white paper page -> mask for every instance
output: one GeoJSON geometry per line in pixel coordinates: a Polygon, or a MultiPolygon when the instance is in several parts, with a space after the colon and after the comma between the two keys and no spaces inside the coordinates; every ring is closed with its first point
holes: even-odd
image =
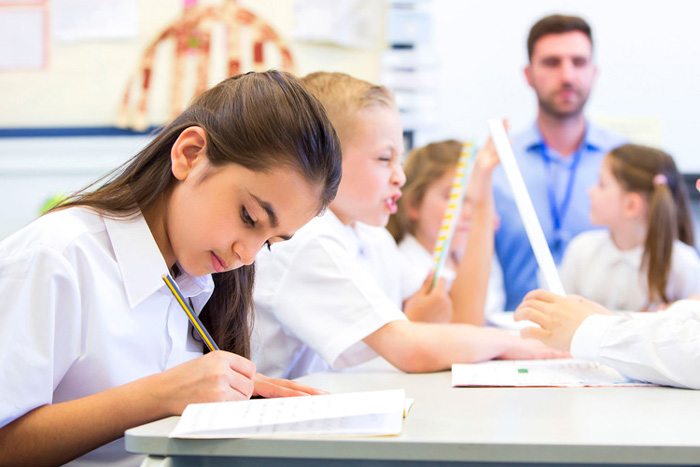
{"type": "Polygon", "coordinates": [[[489,120],[488,123],[492,137],[507,178],[510,184],[516,204],[534,252],[536,259],[543,274],[548,288],[553,293],[564,296],[565,292],[559,276],[545,237],[519,169],[504,127],[502,122],[498,120],[489,120]]]}
{"type": "Polygon", "coordinates": [[[553,359],[551,360],[509,360],[495,361],[473,364],[452,364],[452,387],[459,387],[574,387],[597,386],[655,386],[631,380],[623,376],[611,367],[596,362],[574,359],[553,359]]]}
{"type": "Polygon", "coordinates": [[[379,391],[325,395],[202,404],[189,404],[170,437],[203,438],[216,438],[282,435],[357,434],[377,435],[400,433],[406,399],[404,390],[379,391]]]}

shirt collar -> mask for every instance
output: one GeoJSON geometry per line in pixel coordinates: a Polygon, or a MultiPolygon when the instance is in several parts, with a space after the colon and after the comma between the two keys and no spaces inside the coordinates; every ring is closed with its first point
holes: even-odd
{"type": "MultiPolygon", "coordinates": [[[[590,124],[590,122],[586,121],[586,128],[583,140],[578,150],[589,151],[598,151],[607,144],[607,139],[599,127],[590,124]]],[[[524,146],[528,152],[535,151],[541,151],[543,147],[544,141],[536,121],[529,129],[524,132],[523,137],[524,146]]]]}
{"type": "Polygon", "coordinates": [[[613,265],[613,264],[624,263],[634,269],[640,269],[641,266],[644,249],[643,245],[627,250],[620,250],[615,244],[609,231],[608,233],[608,239],[610,247],[610,251],[605,252],[604,255],[608,260],[608,264],[613,265]]]}
{"type": "Polygon", "coordinates": [[[338,234],[342,235],[343,240],[343,244],[351,256],[351,257],[356,258],[363,254],[362,243],[357,228],[361,223],[357,221],[355,227],[343,224],[337,216],[328,208],[322,217],[338,234]]]}
{"type": "MultiPolygon", "coordinates": [[[[162,288],[165,292],[170,293],[163,280],[163,276],[168,274],[168,268],[162,255],[142,214],[139,212],[136,216],[128,218],[114,218],[104,217],[104,222],[121,274],[127,299],[132,308],[136,306],[151,295],[162,288]]],[[[177,278],[176,282],[182,293],[187,298],[194,297],[203,293],[207,294],[207,300],[214,288],[213,279],[208,275],[198,278],[190,275],[183,271],[177,278]]]]}

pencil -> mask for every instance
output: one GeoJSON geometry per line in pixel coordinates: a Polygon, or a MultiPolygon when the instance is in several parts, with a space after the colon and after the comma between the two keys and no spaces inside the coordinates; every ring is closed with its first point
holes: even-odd
{"type": "Polygon", "coordinates": [[[456,172],[450,192],[447,205],[433,254],[433,259],[435,263],[434,274],[430,289],[434,287],[437,282],[440,271],[444,264],[455,228],[459,220],[462,205],[467,183],[474,167],[474,159],[475,155],[474,146],[471,142],[465,142],[462,147],[458,163],[456,172]]]}
{"type": "Polygon", "coordinates": [[[220,350],[202,323],[187,303],[181,293],[174,280],[167,273],[163,278],[163,279],[175,298],[187,315],[194,328],[195,328],[209,349],[211,351],[220,350]]]}

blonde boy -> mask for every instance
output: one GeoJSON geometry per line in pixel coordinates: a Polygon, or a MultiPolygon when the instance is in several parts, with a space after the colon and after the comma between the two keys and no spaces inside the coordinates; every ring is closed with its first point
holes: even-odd
{"type": "Polygon", "coordinates": [[[260,371],[271,376],[293,378],[316,371],[338,370],[363,363],[379,355],[404,372],[422,372],[448,369],[453,362],[473,362],[496,358],[541,358],[556,355],[552,349],[493,328],[483,328],[465,324],[438,324],[409,321],[405,314],[450,313],[451,304],[442,284],[428,293],[428,282],[406,263],[389,233],[383,228],[396,207],[405,178],[401,165],[404,146],[398,110],[392,95],[387,89],[338,73],[313,73],[302,80],[324,105],[341,141],[343,156],[343,176],[337,196],[327,212],[298,231],[293,239],[258,255],[256,283],[254,296],[256,317],[252,344],[253,360],[260,371]]]}

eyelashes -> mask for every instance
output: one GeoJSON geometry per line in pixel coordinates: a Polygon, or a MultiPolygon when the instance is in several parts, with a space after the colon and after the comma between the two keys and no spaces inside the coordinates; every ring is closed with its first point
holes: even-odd
{"type": "Polygon", "coordinates": [[[246,208],[242,206],[240,214],[241,212],[241,218],[245,224],[249,225],[251,227],[255,227],[255,222],[249,214],[246,208]]]}
{"type": "MultiPolygon", "coordinates": [[[[245,207],[241,207],[240,215],[243,222],[250,227],[253,228],[256,226],[256,223],[252,218],[245,207]]],[[[268,251],[271,251],[271,244],[269,240],[267,240],[264,244],[265,247],[267,247],[268,251]]]]}

